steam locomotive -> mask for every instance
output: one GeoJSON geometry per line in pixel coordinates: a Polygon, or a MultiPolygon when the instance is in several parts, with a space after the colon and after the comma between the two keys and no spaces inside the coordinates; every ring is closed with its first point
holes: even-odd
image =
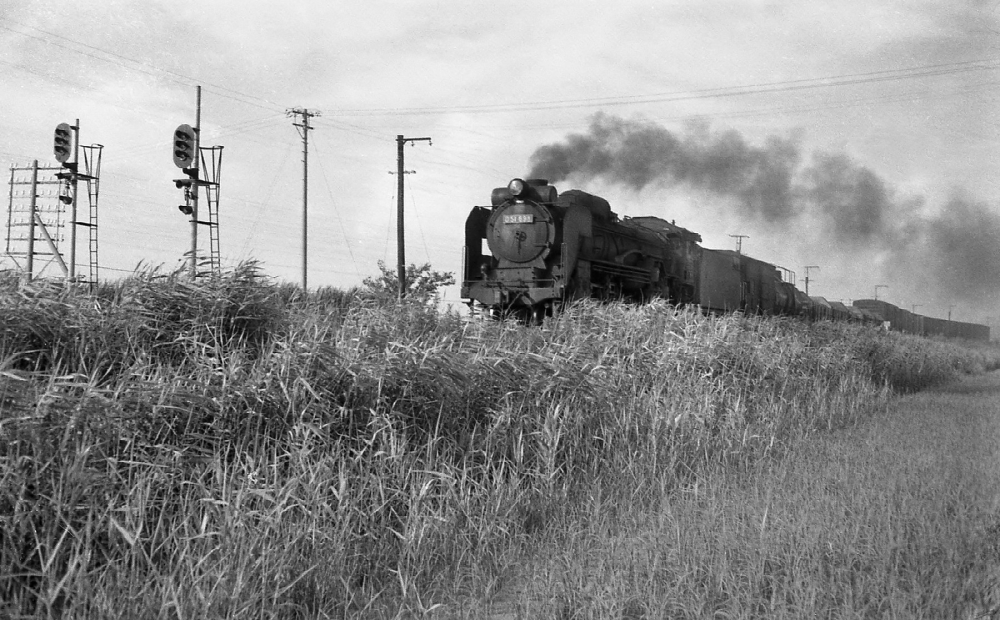
{"type": "Polygon", "coordinates": [[[558,311],[562,304],[583,298],[640,302],[660,297],[679,305],[696,305],[707,311],[800,316],[814,320],[847,320],[884,324],[887,328],[922,334],[936,334],[989,340],[989,327],[922,317],[877,300],[859,300],[850,307],[818,297],[810,297],[795,287],[793,272],[736,252],[703,248],[701,235],[657,217],[619,218],[606,199],[578,190],[559,192],[544,179],[516,179],[491,193],[491,207],[474,206],[466,221],[461,294],[471,308],[478,306],[494,317],[514,317],[535,325],[558,311]]]}

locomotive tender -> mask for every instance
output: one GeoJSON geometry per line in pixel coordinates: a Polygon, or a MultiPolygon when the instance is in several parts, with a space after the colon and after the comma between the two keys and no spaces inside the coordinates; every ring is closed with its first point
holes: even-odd
{"type": "Polygon", "coordinates": [[[881,323],[890,328],[913,333],[949,335],[988,340],[988,327],[920,317],[885,303],[862,300],[849,307],[817,297],[809,297],[794,286],[794,273],[734,251],[702,248],[700,235],[657,217],[618,218],[605,199],[576,189],[560,193],[544,179],[516,179],[492,192],[490,207],[474,206],[466,221],[461,293],[471,307],[480,306],[494,317],[512,316],[535,324],[557,312],[562,304],[583,298],[640,302],[659,297],[679,305],[697,305],[705,311],[802,316],[815,320],[848,320],[881,323]]]}

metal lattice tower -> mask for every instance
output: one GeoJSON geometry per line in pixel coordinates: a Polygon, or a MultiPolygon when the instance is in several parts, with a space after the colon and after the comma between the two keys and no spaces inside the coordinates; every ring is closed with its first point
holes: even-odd
{"type": "Polygon", "coordinates": [[[32,166],[11,166],[7,226],[6,253],[18,266],[28,280],[45,275],[53,264],[58,265],[62,277],[72,281],[89,283],[92,287],[98,280],[98,214],[100,170],[103,145],[82,146],[84,173],[64,166],[39,166],[36,160],[32,166]],[[78,276],[76,270],[76,226],[86,227],[88,231],[88,268],[86,276],[78,276]],[[67,214],[67,207],[76,212],[79,197],[78,184],[82,180],[86,185],[87,208],[84,217],[73,220],[72,213],[67,214]],[[45,261],[39,268],[38,261],[45,261]]]}
{"type": "Polygon", "coordinates": [[[31,166],[11,166],[7,228],[6,255],[14,261],[27,280],[43,275],[53,263],[58,264],[63,276],[69,278],[69,270],[63,258],[61,247],[65,240],[66,201],[60,199],[63,180],[58,176],[64,168],[60,166],[39,166],[36,159],[31,166]],[[36,260],[45,261],[40,267],[36,267],[36,260]]]}

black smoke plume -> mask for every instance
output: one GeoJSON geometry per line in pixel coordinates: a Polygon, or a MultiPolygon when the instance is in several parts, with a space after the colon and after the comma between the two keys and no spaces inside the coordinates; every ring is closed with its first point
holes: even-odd
{"type": "Polygon", "coordinates": [[[651,186],[688,188],[726,198],[718,203],[773,230],[801,232],[808,228],[816,242],[846,255],[856,248],[874,249],[888,254],[886,262],[898,277],[900,268],[918,272],[933,296],[981,304],[995,299],[1000,287],[1000,216],[987,205],[962,197],[953,198],[936,215],[924,215],[926,199],[916,196],[901,198],[881,176],[843,154],[819,152],[804,157],[799,136],[772,136],[761,145],[750,144],[737,130],[713,132],[706,123],[689,123],[679,134],[650,121],[624,119],[599,112],[592,118],[587,132],[568,135],[562,142],[539,147],[530,157],[530,177],[584,184],[593,178],[639,191],[651,186]],[[794,225],[803,221],[820,225],[805,227],[794,225]]]}
{"type": "Polygon", "coordinates": [[[1000,291],[1000,218],[986,203],[975,201],[965,196],[960,195],[952,198],[940,214],[926,223],[925,230],[927,242],[923,245],[935,253],[931,264],[935,269],[935,279],[948,295],[958,299],[971,300],[1000,291]]]}
{"type": "Polygon", "coordinates": [[[562,143],[540,147],[531,157],[531,178],[548,178],[552,183],[574,178],[599,177],[638,190],[654,183],[683,184],[736,198],[747,212],[771,221],[785,220],[794,214],[792,175],[799,162],[799,146],[794,138],[771,138],[764,147],[752,147],[734,130],[712,136],[705,124],[691,124],[687,135],[681,136],[651,122],[626,120],[599,113],[593,117],[588,134],[572,134],[562,143]]]}

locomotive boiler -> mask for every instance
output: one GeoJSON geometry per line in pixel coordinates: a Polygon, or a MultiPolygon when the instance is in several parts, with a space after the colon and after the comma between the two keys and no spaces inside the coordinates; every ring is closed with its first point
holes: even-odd
{"type": "Polygon", "coordinates": [[[467,218],[461,295],[472,305],[479,303],[495,316],[513,316],[536,323],[566,302],[586,297],[640,301],[659,296],[680,304],[694,301],[701,236],[657,217],[619,218],[605,199],[575,189],[560,193],[543,179],[514,179],[506,186],[492,191],[491,207],[474,207],[467,218]]]}

